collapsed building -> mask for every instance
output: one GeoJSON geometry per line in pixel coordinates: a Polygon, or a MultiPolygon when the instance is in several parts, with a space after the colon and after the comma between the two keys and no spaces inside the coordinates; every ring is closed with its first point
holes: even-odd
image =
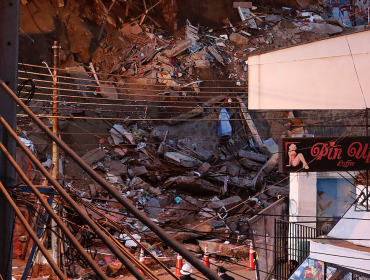
{"type": "MultiPolygon", "coordinates": [[[[206,242],[213,254],[211,259],[227,266],[234,263],[242,264],[249,256],[249,243],[253,238],[258,246],[257,251],[266,261],[260,267],[262,277],[269,277],[272,261],[266,249],[273,244],[273,228],[267,225],[271,221],[267,216],[287,219],[287,201],[283,199],[289,195],[289,182],[286,175],[277,171],[277,140],[283,136],[324,135],[333,132],[317,127],[321,112],[264,111],[248,112],[248,56],[364,30],[364,14],[358,13],[352,16],[350,24],[345,19],[348,12],[330,7],[330,3],[280,3],[276,6],[264,3],[229,2],[226,10],[212,15],[209,21],[198,14],[204,12],[194,4],[187,12],[183,2],[161,1],[151,6],[119,1],[107,2],[101,1],[78,3],[74,1],[41,1],[21,1],[21,23],[19,83],[33,80],[36,86],[32,96],[20,90],[19,95],[29,107],[47,126],[51,127],[52,105],[52,58],[51,41],[58,40],[61,46],[58,88],[59,92],[59,136],[114,188],[130,200],[151,219],[197,255],[204,250],[206,242]]],[[[93,218],[138,257],[140,250],[133,238],[145,245],[155,256],[162,257],[170,268],[175,266],[176,252],[161,243],[147,227],[129,214],[125,208],[94,181],[67,156],[61,154],[58,180],[87,214],[93,218]],[[123,227],[131,229],[132,238],[122,232],[123,227]]],[[[127,271],[94,236],[84,229],[84,224],[66,205],[63,214],[91,252],[95,252],[97,261],[109,276],[127,275],[127,271]]],[[[53,169],[51,140],[20,110],[18,117],[18,135],[34,152],[46,168],[53,169]]],[[[69,255],[68,247],[63,249],[69,276],[88,278],[93,273],[69,255]]],[[[343,112],[328,112],[325,123],[343,124],[360,121],[361,110],[354,112],[343,112]]],[[[32,241],[20,242],[25,230],[20,226],[15,239],[15,257],[27,259],[33,245],[32,241]]],[[[34,166],[25,164],[28,158],[18,149],[18,161],[36,184],[42,185],[46,180],[34,166]]],[[[27,204],[28,198],[21,197],[18,202],[29,215],[35,217],[37,201],[31,206],[27,204]]],[[[208,11],[205,15],[212,14],[211,4],[201,3],[208,11]]],[[[35,269],[35,277],[50,274],[35,269]]],[[[341,126],[336,133],[347,128],[341,126]]]]}

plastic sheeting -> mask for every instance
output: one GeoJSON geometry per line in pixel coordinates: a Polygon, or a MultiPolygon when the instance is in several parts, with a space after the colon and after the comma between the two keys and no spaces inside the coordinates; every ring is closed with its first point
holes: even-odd
{"type": "Polygon", "coordinates": [[[231,136],[232,134],[232,129],[231,125],[229,121],[230,120],[230,116],[225,108],[221,109],[221,112],[219,116],[218,133],[218,135],[219,137],[224,136],[231,136]]]}

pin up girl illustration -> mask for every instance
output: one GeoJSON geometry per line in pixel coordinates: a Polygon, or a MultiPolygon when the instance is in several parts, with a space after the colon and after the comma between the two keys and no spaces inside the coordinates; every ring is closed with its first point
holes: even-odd
{"type": "Polygon", "coordinates": [[[302,162],[304,170],[305,169],[309,169],[309,167],[302,153],[297,154],[296,152],[297,148],[295,144],[291,144],[289,147],[288,155],[289,157],[289,165],[286,166],[297,166],[302,162]]]}

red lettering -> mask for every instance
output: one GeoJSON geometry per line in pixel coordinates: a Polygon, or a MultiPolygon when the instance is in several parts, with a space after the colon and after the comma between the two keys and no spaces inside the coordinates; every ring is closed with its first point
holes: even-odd
{"type": "Polygon", "coordinates": [[[311,149],[311,154],[313,157],[317,157],[316,160],[321,160],[324,155],[325,157],[328,153],[328,144],[320,143],[316,143],[311,149]],[[321,145],[321,149],[320,147],[321,145]]]}
{"type": "Polygon", "coordinates": [[[340,160],[337,165],[337,166],[341,167],[345,167],[345,168],[349,167],[353,167],[355,164],[356,163],[351,160],[347,160],[347,161],[340,160]]]}
{"type": "Polygon", "coordinates": [[[329,147],[327,143],[317,143],[311,147],[311,155],[314,157],[316,157],[316,160],[320,160],[327,155],[329,160],[341,159],[342,150],[341,147],[340,149],[341,145],[334,146],[333,142],[329,147]]]}

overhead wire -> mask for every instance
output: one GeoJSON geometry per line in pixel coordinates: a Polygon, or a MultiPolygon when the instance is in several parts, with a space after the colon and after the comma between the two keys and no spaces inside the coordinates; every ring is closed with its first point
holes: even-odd
{"type": "MultiPolygon", "coordinates": [[[[59,72],[63,72],[81,74],[86,74],[90,73],[91,74],[95,74],[91,71],[76,71],[74,70],[70,71],[66,69],[62,68],[56,68],[59,72]]],[[[103,73],[96,72],[97,75],[114,77],[123,78],[122,75],[117,74],[103,73]]],[[[201,81],[214,82],[236,82],[233,80],[229,80],[231,79],[225,80],[220,80],[203,80],[201,81]]],[[[25,66],[41,68],[47,69],[47,67],[45,66],[40,65],[24,64],[25,66]]],[[[189,81],[186,79],[176,78],[178,80],[189,81]]],[[[147,77],[149,78],[144,78],[149,80],[154,79],[158,79],[156,78],[151,78],[147,77]]],[[[133,77],[135,79],[139,79],[143,77],[133,77]]],[[[170,80],[172,79],[164,78],[159,78],[166,80],[166,79],[170,80]]],[[[80,80],[85,80],[90,81],[87,79],[82,79],[80,80]]],[[[131,78],[133,78],[132,77],[128,77],[131,78]]],[[[39,73],[34,73],[37,74],[39,73]]]]}

